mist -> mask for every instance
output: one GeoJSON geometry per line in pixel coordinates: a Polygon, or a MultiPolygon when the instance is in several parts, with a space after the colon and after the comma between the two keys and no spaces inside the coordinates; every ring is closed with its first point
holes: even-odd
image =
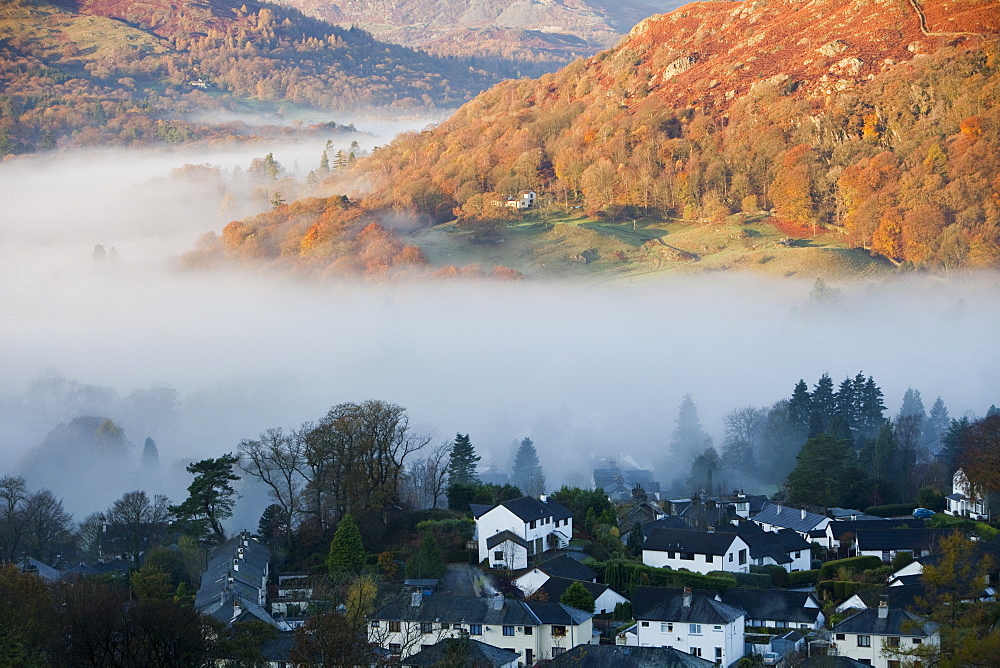
{"type": "MultiPolygon", "coordinates": [[[[953,417],[1000,402],[1000,278],[995,274],[914,275],[887,281],[840,284],[838,299],[823,304],[809,300],[815,276],[781,280],[727,273],[589,285],[532,280],[513,283],[310,284],[269,274],[232,271],[189,273],[175,271],[172,259],[233,218],[268,208],[244,195],[222,208],[226,190],[251,159],[270,152],[290,171],[315,169],[325,142],[315,140],[215,149],[119,152],[90,150],[0,164],[0,475],[25,473],[29,488],[50,487],[78,520],[139,486],[181,501],[191,477],[183,469],[191,461],[230,452],[268,427],[295,428],[341,402],[378,398],[407,407],[413,430],[442,442],[467,431],[483,461],[509,471],[512,440],[531,436],[552,489],[566,482],[588,486],[592,469],[603,457],[628,458],[647,468],[665,457],[681,397],[691,393],[706,431],[721,445],[721,417],[741,405],[765,406],[789,395],[799,377],[812,386],[824,371],[836,381],[860,371],[883,387],[888,415],[895,415],[907,387],[920,389],[927,407],[940,394],[953,417]],[[108,416],[120,424],[134,447],[130,461],[100,461],[91,475],[38,465],[31,456],[56,426],[81,415],[108,416]],[[162,464],[156,472],[141,469],[137,462],[146,436],[156,440],[162,464]],[[205,163],[221,168],[220,182],[179,176],[171,170],[205,163]],[[115,248],[119,261],[94,262],[94,245],[115,248]]],[[[233,526],[254,528],[267,499],[246,486],[233,526]]],[[[372,145],[388,141],[374,131],[363,138],[372,145]]],[[[359,137],[335,136],[337,149],[359,137]]]]}

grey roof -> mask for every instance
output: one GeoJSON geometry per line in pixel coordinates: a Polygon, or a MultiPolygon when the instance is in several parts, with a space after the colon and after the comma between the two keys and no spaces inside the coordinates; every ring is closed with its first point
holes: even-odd
{"type": "Polygon", "coordinates": [[[757,524],[751,521],[742,521],[737,525],[727,524],[718,526],[717,531],[737,533],[749,546],[750,556],[754,559],[770,557],[778,564],[791,563],[792,559],[788,554],[798,551],[806,551],[811,549],[811,545],[796,532],[790,529],[783,529],[776,532],[765,531],[757,524]]]}
{"type": "Polygon", "coordinates": [[[543,572],[551,577],[565,578],[573,580],[593,580],[597,578],[597,573],[587,566],[568,556],[561,555],[536,564],[535,568],[543,572]]]}
{"type": "Polygon", "coordinates": [[[925,528],[925,521],[913,518],[899,519],[891,519],[877,518],[869,520],[836,520],[829,523],[828,528],[834,539],[838,540],[846,533],[855,533],[860,530],[892,529],[901,527],[910,528],[925,528]]]}
{"type": "Polygon", "coordinates": [[[506,650],[495,647],[471,638],[446,638],[416,653],[401,661],[399,665],[419,667],[441,665],[447,664],[448,660],[456,656],[462,656],[464,660],[462,665],[466,668],[497,668],[518,660],[520,653],[506,650]]]}
{"type": "Polygon", "coordinates": [[[53,581],[60,579],[62,575],[58,570],[32,557],[26,557],[17,564],[22,573],[34,573],[44,580],[53,581]]]}
{"type": "Polygon", "coordinates": [[[423,587],[436,587],[440,584],[440,580],[435,578],[412,578],[404,580],[404,585],[408,586],[423,587]]]}
{"type": "Polygon", "coordinates": [[[865,608],[877,608],[884,595],[890,608],[899,609],[912,608],[916,606],[916,598],[926,596],[926,586],[920,582],[913,582],[901,585],[858,590],[855,595],[859,598],[865,608]]]}
{"type": "Polygon", "coordinates": [[[683,623],[697,623],[719,625],[731,623],[745,615],[745,611],[718,601],[712,597],[692,593],[689,607],[684,605],[684,593],[669,597],[641,615],[635,613],[633,608],[633,613],[637,620],[668,621],[683,623]]]}
{"type": "Polygon", "coordinates": [[[198,611],[212,616],[226,623],[253,617],[277,626],[270,614],[259,604],[270,555],[268,548],[248,534],[242,533],[230,539],[215,549],[201,580],[195,599],[195,607],[198,611]],[[237,600],[243,610],[236,620],[233,619],[234,604],[237,600]]]}
{"type": "Polygon", "coordinates": [[[648,537],[654,529],[661,528],[690,529],[690,525],[685,522],[679,516],[673,515],[669,515],[658,520],[647,522],[642,525],[642,529],[644,536],[648,537]]]}
{"type": "Polygon", "coordinates": [[[886,618],[879,618],[879,608],[869,608],[839,623],[830,630],[834,633],[845,633],[888,636],[927,637],[934,634],[937,629],[937,625],[903,609],[889,607],[886,618]]]}
{"type": "Polygon", "coordinates": [[[609,585],[558,577],[550,577],[544,584],[540,586],[532,596],[536,596],[541,591],[547,601],[559,601],[562,596],[565,592],[573,583],[578,582],[591,594],[595,600],[602,595],[609,589],[609,585]]]}
{"type": "Polygon", "coordinates": [[[772,620],[814,625],[822,611],[819,607],[805,607],[811,593],[774,589],[756,589],[737,587],[731,587],[721,594],[722,602],[745,610],[749,619],[758,620],[772,620]]]}
{"type": "Polygon", "coordinates": [[[823,655],[807,658],[796,664],[796,668],[863,668],[869,665],[845,656],[823,655]]]}
{"type": "Polygon", "coordinates": [[[268,661],[289,663],[292,661],[291,656],[292,651],[296,643],[296,632],[284,632],[268,640],[263,643],[260,648],[261,656],[268,661]]]}
{"type": "Polygon", "coordinates": [[[444,596],[421,597],[420,605],[412,606],[410,597],[405,597],[388,604],[368,617],[374,620],[403,621],[437,621],[449,623],[536,626],[543,624],[577,625],[591,618],[591,614],[554,602],[536,602],[505,599],[499,608],[495,607],[493,599],[485,598],[444,596]]]}
{"type": "Polygon", "coordinates": [[[855,532],[855,541],[859,550],[933,550],[936,546],[938,540],[959,531],[955,529],[909,529],[897,528],[895,529],[861,529],[855,532]]]}
{"type": "Polygon", "coordinates": [[[777,504],[770,503],[763,506],[759,513],[752,519],[756,522],[791,529],[804,533],[813,529],[822,522],[828,519],[826,516],[806,511],[804,517],[801,509],[793,508],[777,504]]]}
{"type": "MultiPolygon", "coordinates": [[[[637,618],[669,598],[682,594],[684,589],[678,588],[656,587],[639,585],[634,589],[631,600],[634,618],[637,618]]],[[[693,594],[709,597],[716,597],[718,592],[710,590],[693,589],[693,594]]]]}
{"type": "MultiPolygon", "coordinates": [[[[570,518],[574,514],[556,501],[548,500],[544,502],[533,497],[525,496],[517,499],[505,501],[498,505],[504,507],[525,522],[536,520],[551,516],[554,520],[570,518]]],[[[477,517],[485,513],[479,513],[477,517]]]]}
{"type": "Polygon", "coordinates": [[[487,512],[495,507],[495,506],[488,504],[469,504],[474,517],[477,518],[481,516],[487,512]]]}
{"type": "Polygon", "coordinates": [[[547,662],[546,667],[558,668],[712,668],[715,663],[669,647],[642,647],[618,645],[591,645],[586,644],[577,646],[547,662]]]}
{"type": "Polygon", "coordinates": [[[654,530],[643,544],[643,550],[670,551],[716,555],[724,555],[737,537],[732,533],[724,532],[712,532],[689,529],[677,529],[659,528],[654,530]]]}
{"type": "Polygon", "coordinates": [[[488,549],[491,549],[507,541],[510,541],[523,548],[527,549],[527,542],[522,538],[509,530],[504,530],[487,538],[486,544],[488,549]]]}

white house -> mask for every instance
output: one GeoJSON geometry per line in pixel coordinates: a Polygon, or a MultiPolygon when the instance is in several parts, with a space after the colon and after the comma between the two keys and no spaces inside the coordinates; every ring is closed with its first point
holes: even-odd
{"type": "Polygon", "coordinates": [[[998,515],[997,510],[991,502],[991,496],[969,481],[962,469],[958,469],[953,476],[953,493],[946,497],[947,506],[944,512],[950,515],[982,520],[991,521],[998,515]]]}
{"type": "Polygon", "coordinates": [[[536,589],[532,597],[550,601],[559,601],[567,589],[575,582],[580,582],[594,599],[594,614],[600,614],[612,613],[617,605],[630,602],[626,598],[606,585],[587,581],[575,580],[558,577],[550,577],[543,585],[536,589]]]}
{"type": "Polygon", "coordinates": [[[741,521],[736,525],[730,524],[720,525],[716,531],[737,533],[749,547],[751,561],[752,565],[778,565],[790,572],[811,570],[811,544],[796,531],[789,529],[782,529],[778,531],[765,531],[756,523],[749,521],[741,521]]]}
{"type": "Polygon", "coordinates": [[[857,556],[877,556],[887,563],[891,562],[899,552],[908,552],[915,558],[929,555],[936,551],[938,540],[956,532],[956,529],[937,529],[925,528],[913,529],[897,528],[895,529],[863,529],[855,532],[853,550],[857,556]]]}
{"type": "Polygon", "coordinates": [[[527,558],[554,548],[566,547],[572,536],[572,513],[559,503],[544,498],[538,499],[526,496],[484,509],[480,507],[473,508],[476,519],[476,532],[479,550],[479,560],[488,559],[491,567],[501,567],[510,569],[526,567],[527,558]],[[524,542],[523,547],[512,538],[506,548],[495,541],[492,547],[488,543],[492,537],[506,531],[524,542]],[[520,563],[523,549],[524,564],[520,566],[511,565],[512,559],[520,563]]]}
{"type": "Polygon", "coordinates": [[[529,596],[551,578],[555,577],[594,583],[597,579],[597,573],[585,565],[566,555],[559,556],[539,563],[512,581],[515,586],[523,592],[525,596],[529,596]]]}
{"type": "Polygon", "coordinates": [[[671,647],[725,666],[729,666],[744,656],[744,635],[745,611],[715,600],[712,596],[694,593],[687,588],[680,594],[671,595],[650,609],[635,613],[636,623],[636,641],[640,647],[671,647]]]}
{"type": "Polygon", "coordinates": [[[423,596],[416,592],[383,607],[368,617],[368,638],[396,658],[404,659],[444,639],[465,637],[520,654],[525,665],[552,658],[578,645],[595,643],[591,614],[554,602],[516,601],[497,595],[491,598],[439,596],[423,596]]]}
{"type": "Polygon", "coordinates": [[[730,587],[719,596],[722,602],[745,611],[747,626],[820,630],[826,620],[819,603],[813,593],[779,589],[755,589],[739,587],[730,587]]]}
{"type": "Polygon", "coordinates": [[[801,509],[792,508],[779,504],[767,504],[751,519],[766,531],[778,531],[782,529],[790,529],[796,531],[806,540],[810,540],[810,532],[824,530],[831,520],[831,518],[801,509]]]}
{"type": "Polygon", "coordinates": [[[877,608],[866,609],[834,626],[831,631],[836,654],[847,657],[880,668],[890,668],[900,665],[900,659],[906,659],[906,655],[892,655],[893,650],[897,648],[901,651],[911,650],[921,645],[941,644],[937,625],[903,609],[890,608],[884,600],[877,608]]]}
{"type": "Polygon", "coordinates": [[[291,628],[276,621],[265,608],[269,573],[269,549],[245,531],[214,549],[196,594],[194,607],[199,612],[213,617],[227,625],[250,619],[258,619],[286,631],[291,628]]]}
{"type": "Polygon", "coordinates": [[[703,574],[712,571],[749,572],[750,558],[748,545],[738,534],[727,532],[659,528],[654,530],[643,544],[642,559],[644,564],[656,567],[668,567],[676,570],[683,568],[703,574]]]}

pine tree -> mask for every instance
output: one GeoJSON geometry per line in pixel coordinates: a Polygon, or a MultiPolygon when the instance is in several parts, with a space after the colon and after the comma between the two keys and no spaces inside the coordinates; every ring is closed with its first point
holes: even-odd
{"type": "Polygon", "coordinates": [[[849,441],[836,438],[828,434],[822,434],[807,441],[798,456],[796,468],[789,474],[787,484],[790,501],[827,507],[837,505],[844,495],[844,490],[851,485],[851,478],[857,469],[854,450],[849,441]]]}
{"type": "Polygon", "coordinates": [[[963,453],[962,442],[963,436],[970,425],[970,420],[964,416],[959,419],[952,419],[947,430],[942,434],[941,439],[943,446],[944,457],[947,463],[949,476],[955,471],[961,458],[963,453]]]}
{"type": "Polygon", "coordinates": [[[675,421],[675,428],[672,434],[671,453],[675,461],[675,465],[690,461],[710,444],[710,438],[703,430],[698,416],[697,409],[690,394],[685,394],[679,407],[678,416],[675,421]]]}
{"type": "Polygon", "coordinates": [[[817,383],[811,395],[810,436],[826,433],[829,425],[835,414],[836,406],[832,378],[825,372],[817,383]],[[815,429],[819,431],[814,434],[815,429]]]}
{"type": "Polygon", "coordinates": [[[856,399],[854,382],[850,377],[846,377],[840,384],[834,398],[834,417],[841,416],[850,428],[854,428],[856,424],[855,407],[856,399]]]}
{"type": "Polygon", "coordinates": [[[329,157],[325,149],[322,153],[319,168],[320,172],[330,173],[330,164],[329,157]]]}
{"type": "Polygon", "coordinates": [[[145,467],[152,468],[158,466],[159,460],[158,451],[155,442],[152,438],[148,437],[145,441],[142,456],[142,462],[145,467]]]}
{"type": "Polygon", "coordinates": [[[948,411],[940,395],[933,404],[924,428],[924,437],[929,442],[940,439],[947,430],[950,422],[948,411]]]}
{"type": "Polygon", "coordinates": [[[882,401],[883,393],[870,375],[865,382],[861,400],[861,411],[859,421],[859,428],[863,438],[873,438],[886,421],[884,414],[886,408],[882,401]]]}
{"type": "Polygon", "coordinates": [[[455,485],[477,484],[476,465],[482,457],[477,456],[468,434],[457,433],[449,456],[448,473],[450,484],[455,485]]]}
{"type": "Polygon", "coordinates": [[[327,561],[327,566],[331,575],[337,578],[347,577],[359,573],[364,568],[366,556],[360,532],[350,513],[346,513],[340,521],[330,546],[327,561]]]}
{"type": "Polygon", "coordinates": [[[189,496],[182,504],[168,507],[170,512],[184,528],[186,533],[200,539],[204,539],[211,534],[215,542],[220,543],[225,540],[225,533],[221,523],[232,515],[235,502],[236,492],[230,483],[241,479],[233,473],[233,468],[239,460],[239,456],[229,453],[218,458],[209,458],[191,464],[185,469],[196,476],[188,488],[189,496]]]}
{"type": "Polygon", "coordinates": [[[574,581],[564,592],[560,598],[559,603],[590,613],[593,613],[595,609],[595,601],[593,596],[580,581],[574,581]]]}
{"type": "Polygon", "coordinates": [[[986,413],[986,417],[992,417],[996,415],[1000,415],[1000,409],[995,405],[991,404],[986,413]]]}
{"type": "Polygon", "coordinates": [[[514,460],[512,471],[513,483],[519,487],[524,495],[537,497],[545,491],[545,478],[537,456],[537,452],[530,438],[526,437],[521,441],[514,460]]]}
{"type": "Polygon", "coordinates": [[[811,397],[804,379],[800,379],[794,388],[788,407],[788,412],[789,422],[795,427],[802,429],[803,433],[808,429],[809,423],[809,417],[812,410],[811,401],[811,397]]]}
{"type": "Polygon", "coordinates": [[[905,392],[900,410],[897,416],[897,421],[903,418],[911,418],[912,428],[916,433],[918,442],[924,442],[923,431],[926,414],[919,390],[915,390],[911,388],[907,388],[905,392]]]}

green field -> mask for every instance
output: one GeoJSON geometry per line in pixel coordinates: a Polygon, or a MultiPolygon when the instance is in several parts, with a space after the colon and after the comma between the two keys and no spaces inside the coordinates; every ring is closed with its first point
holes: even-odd
{"type": "Polygon", "coordinates": [[[764,215],[708,223],[654,219],[642,219],[613,222],[587,217],[581,213],[553,214],[531,212],[507,224],[496,243],[475,243],[472,233],[458,228],[454,222],[417,231],[408,240],[419,245],[432,266],[479,264],[487,272],[495,265],[510,266],[528,277],[576,278],[598,282],[613,280],[641,280],[659,275],[711,271],[749,271],[776,276],[807,278],[856,278],[892,272],[892,264],[870,256],[866,251],[847,247],[834,231],[785,244],[785,235],[773,226],[764,215]]]}

